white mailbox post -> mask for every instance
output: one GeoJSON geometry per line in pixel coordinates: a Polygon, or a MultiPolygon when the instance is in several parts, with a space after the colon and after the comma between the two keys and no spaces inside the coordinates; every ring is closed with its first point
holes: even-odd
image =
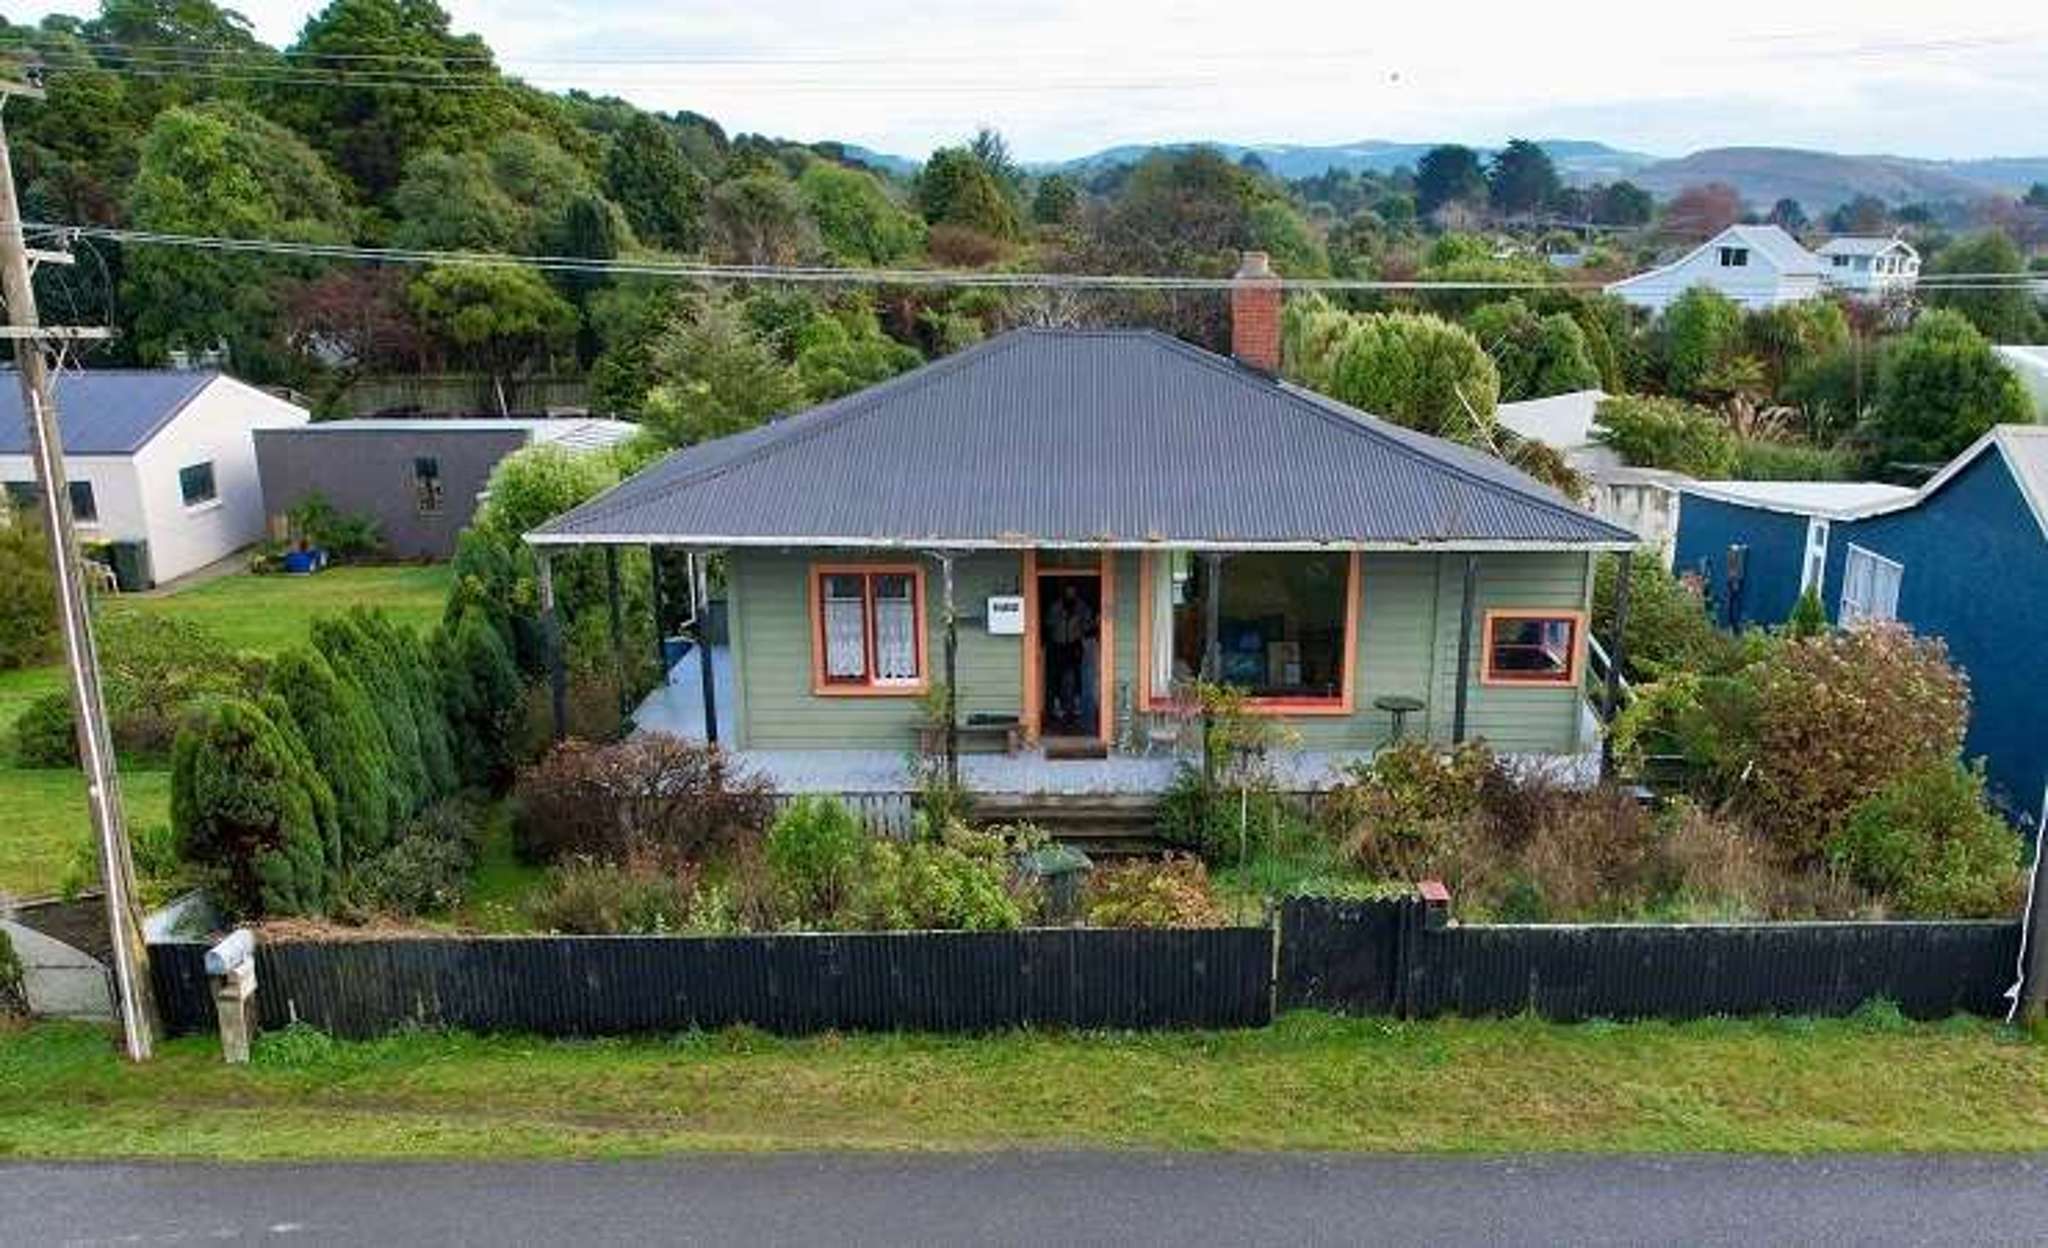
{"type": "Polygon", "coordinates": [[[244,928],[231,933],[208,951],[205,958],[205,969],[212,982],[224,1059],[230,1064],[248,1063],[254,1023],[252,999],[257,987],[254,958],[255,943],[253,933],[244,928]]]}

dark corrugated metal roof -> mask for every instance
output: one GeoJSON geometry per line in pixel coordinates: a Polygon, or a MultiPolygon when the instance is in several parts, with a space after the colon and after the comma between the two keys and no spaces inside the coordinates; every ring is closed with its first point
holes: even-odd
{"type": "MultiPolygon", "coordinates": [[[[71,455],[123,455],[139,450],[202,389],[221,375],[217,371],[145,370],[112,370],[59,373],[55,394],[64,452],[71,455]]],[[[0,378],[0,454],[27,454],[28,445],[19,375],[10,370],[0,378]]]]}
{"type": "Polygon", "coordinates": [[[1018,330],[878,386],[745,433],[678,452],[534,533],[543,542],[603,541],[851,543],[857,544],[1436,543],[1615,544],[1634,538],[1490,456],[1389,424],[1151,331],[1018,330]]]}

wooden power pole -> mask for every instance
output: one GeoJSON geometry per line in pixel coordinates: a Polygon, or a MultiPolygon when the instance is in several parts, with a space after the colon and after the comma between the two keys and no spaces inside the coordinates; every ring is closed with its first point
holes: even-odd
{"type": "MultiPolygon", "coordinates": [[[[154,1053],[156,1017],[111,736],[105,710],[87,594],[74,531],[46,347],[51,343],[105,337],[108,331],[41,327],[33,291],[31,259],[64,263],[68,256],[32,253],[26,245],[4,124],[0,115],[0,285],[8,315],[3,337],[12,339],[23,397],[28,446],[41,492],[41,509],[55,580],[79,748],[99,850],[121,1022],[128,1056],[140,1062],[154,1053]]],[[[0,114],[11,97],[42,98],[39,87],[0,78],[0,114]]]]}

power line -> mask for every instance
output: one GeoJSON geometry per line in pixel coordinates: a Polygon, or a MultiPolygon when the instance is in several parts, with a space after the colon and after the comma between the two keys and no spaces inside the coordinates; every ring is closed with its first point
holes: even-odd
{"type": "MultiPolygon", "coordinates": [[[[1165,274],[1125,274],[749,264],[731,264],[651,258],[609,259],[562,255],[365,246],[194,234],[44,222],[24,222],[24,228],[61,237],[101,240],[125,244],[321,260],[416,266],[460,264],[614,276],[668,277],[682,280],[783,282],[798,284],[1094,290],[1184,291],[1227,291],[1235,285],[1231,278],[1165,274]]],[[[1282,278],[1279,285],[1289,290],[1341,292],[1516,291],[1580,291],[1604,289],[1606,281],[1282,278]]],[[[2048,277],[2038,273],[1937,274],[1922,279],[1922,286],[1942,290],[2048,290],[2048,277]]]]}

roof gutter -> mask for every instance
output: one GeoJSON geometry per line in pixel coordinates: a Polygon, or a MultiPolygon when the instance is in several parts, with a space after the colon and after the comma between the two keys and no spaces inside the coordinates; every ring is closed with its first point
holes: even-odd
{"type": "Polygon", "coordinates": [[[1563,541],[1511,541],[1480,539],[1332,541],[1251,539],[1233,540],[1202,539],[1110,540],[840,536],[607,533],[571,534],[534,531],[523,536],[529,546],[557,548],[656,545],[732,548],[952,550],[956,551],[1093,550],[1130,551],[1187,550],[1233,552],[1291,552],[1340,551],[1407,553],[1444,551],[1490,553],[1620,552],[1637,550],[1642,543],[1631,540],[1563,541]]]}

